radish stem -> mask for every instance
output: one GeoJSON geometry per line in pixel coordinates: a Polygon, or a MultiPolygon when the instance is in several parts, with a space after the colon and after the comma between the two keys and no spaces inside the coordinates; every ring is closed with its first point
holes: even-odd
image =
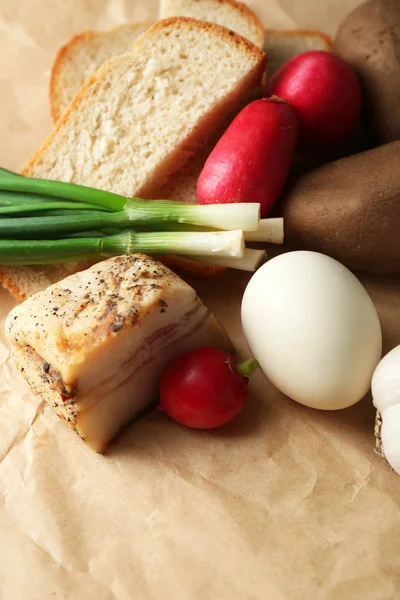
{"type": "Polygon", "coordinates": [[[238,365],[237,368],[240,374],[248,378],[250,377],[257,368],[259,368],[259,364],[257,360],[254,359],[250,359],[238,365]]]}

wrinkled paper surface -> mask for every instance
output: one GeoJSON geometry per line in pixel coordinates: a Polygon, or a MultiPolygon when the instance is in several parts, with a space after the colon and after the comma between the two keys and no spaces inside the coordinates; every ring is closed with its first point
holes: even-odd
{"type": "MultiPolygon", "coordinates": [[[[152,414],[132,426],[103,457],[91,452],[29,389],[13,367],[3,335],[3,319],[15,301],[3,290],[0,295],[1,318],[0,371],[0,600],[327,600],[386,600],[400,597],[400,480],[374,451],[374,411],[369,397],[351,409],[332,414],[310,410],[292,402],[275,391],[260,372],[251,381],[251,397],[240,419],[216,432],[197,432],[180,427],[160,414],[152,414]]],[[[48,75],[56,51],[71,35],[87,28],[101,29],[132,20],[156,18],[158,2],[145,0],[0,0],[0,165],[13,169],[20,168],[49,132],[48,75]]],[[[358,4],[358,0],[253,0],[252,4],[269,28],[319,28],[333,34],[344,12],[358,4]]],[[[247,275],[231,273],[217,282],[196,284],[200,295],[215,311],[228,330],[241,357],[248,356],[240,325],[239,310],[247,275]]],[[[371,278],[364,280],[378,307],[383,324],[386,350],[400,343],[400,280],[371,278]]]]}

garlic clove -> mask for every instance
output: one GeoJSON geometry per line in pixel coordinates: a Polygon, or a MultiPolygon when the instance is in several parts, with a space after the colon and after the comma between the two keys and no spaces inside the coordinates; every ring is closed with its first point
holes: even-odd
{"type": "Polygon", "coordinates": [[[382,415],[382,420],[381,437],[385,458],[396,473],[400,475],[400,404],[397,404],[386,409],[382,415]]]}
{"type": "Polygon", "coordinates": [[[372,380],[371,388],[374,405],[381,415],[382,425],[380,434],[384,453],[387,460],[396,473],[400,475],[400,346],[397,346],[382,359],[375,370],[372,380]]]}

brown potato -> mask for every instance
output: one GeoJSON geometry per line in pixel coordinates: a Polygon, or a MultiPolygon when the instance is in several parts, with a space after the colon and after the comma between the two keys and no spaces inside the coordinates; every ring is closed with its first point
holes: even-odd
{"type": "Polygon", "coordinates": [[[285,225],[285,242],[292,249],[305,249],[325,253],[338,260],[352,270],[386,274],[400,273],[400,140],[380,147],[327,164],[300,177],[288,191],[283,199],[281,210],[285,225]]]}
{"type": "Polygon", "coordinates": [[[334,50],[355,68],[360,78],[364,92],[363,123],[366,129],[374,139],[375,144],[382,144],[400,139],[400,0],[370,0],[357,8],[342,22],[334,42],[334,50]]]}

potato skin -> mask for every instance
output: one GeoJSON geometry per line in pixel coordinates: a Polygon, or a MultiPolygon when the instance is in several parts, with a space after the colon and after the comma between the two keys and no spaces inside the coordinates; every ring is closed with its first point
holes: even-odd
{"type": "Polygon", "coordinates": [[[362,271],[378,274],[391,274],[400,273],[400,140],[386,145],[324,165],[303,175],[286,193],[281,206],[281,212],[284,218],[286,245],[292,249],[306,249],[324,253],[338,260],[353,271],[362,271]]]}
{"type": "Polygon", "coordinates": [[[354,67],[361,81],[364,94],[363,123],[376,145],[382,144],[400,139],[400,0],[370,0],[357,8],[344,20],[338,30],[334,44],[334,50],[354,67]]]}

